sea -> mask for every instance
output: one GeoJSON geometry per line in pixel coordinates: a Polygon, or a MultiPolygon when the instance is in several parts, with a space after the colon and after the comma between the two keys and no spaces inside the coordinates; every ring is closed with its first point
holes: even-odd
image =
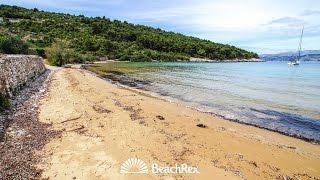
{"type": "Polygon", "coordinates": [[[125,73],[129,77],[141,82],[138,87],[163,96],[180,100],[198,109],[224,118],[224,119],[255,126],[313,142],[320,142],[320,61],[304,61],[298,66],[290,66],[285,62],[273,62],[249,62],[227,63],[213,63],[203,62],[199,63],[173,62],[159,62],[115,63],[107,66],[125,73]]]}

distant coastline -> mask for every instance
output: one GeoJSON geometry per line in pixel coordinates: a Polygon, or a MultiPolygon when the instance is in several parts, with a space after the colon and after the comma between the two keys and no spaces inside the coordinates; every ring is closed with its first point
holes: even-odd
{"type": "Polygon", "coordinates": [[[217,63],[226,62],[233,62],[231,63],[240,62],[266,62],[263,60],[258,58],[242,59],[225,60],[215,60],[203,58],[199,58],[191,57],[189,61],[190,62],[213,62],[211,63],[219,62],[217,63]]]}
{"type": "MultiPolygon", "coordinates": [[[[289,61],[297,57],[298,56],[297,52],[282,52],[284,53],[267,54],[263,54],[259,55],[261,59],[265,60],[266,61],[289,61]]],[[[300,60],[303,61],[320,61],[320,50],[305,50],[301,52],[301,55],[300,60]]]]}

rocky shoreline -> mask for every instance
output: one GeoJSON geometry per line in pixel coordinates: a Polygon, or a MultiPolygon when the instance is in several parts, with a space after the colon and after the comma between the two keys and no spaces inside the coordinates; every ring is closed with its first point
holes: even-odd
{"type": "Polygon", "coordinates": [[[81,68],[87,70],[87,71],[92,73],[114,84],[120,83],[118,84],[124,85],[129,87],[133,87],[139,89],[147,90],[145,87],[151,84],[153,82],[145,80],[141,80],[133,78],[122,72],[118,71],[109,71],[106,73],[100,73],[91,71],[88,69],[88,65],[82,65],[81,68]]]}
{"type": "Polygon", "coordinates": [[[44,95],[50,82],[50,78],[54,71],[47,70],[34,81],[32,82],[26,87],[16,96],[11,101],[11,108],[0,115],[0,137],[2,136],[0,143],[0,179],[27,179],[40,178],[42,170],[39,169],[35,166],[41,161],[41,157],[35,153],[42,149],[43,147],[49,139],[59,136],[60,132],[56,131],[50,129],[51,125],[49,124],[43,123],[38,120],[38,113],[39,101],[44,95]]]}

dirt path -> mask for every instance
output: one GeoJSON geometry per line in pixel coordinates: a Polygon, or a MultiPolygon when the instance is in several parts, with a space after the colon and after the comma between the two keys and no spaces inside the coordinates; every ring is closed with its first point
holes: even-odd
{"type": "Polygon", "coordinates": [[[273,179],[298,178],[303,179],[320,178],[320,146],[312,144],[264,130],[226,121],[192,109],[184,107],[182,104],[172,103],[153,97],[138,91],[118,87],[90,74],[83,70],[75,69],[62,69],[54,75],[46,97],[41,100],[39,120],[48,123],[52,123],[55,130],[64,130],[62,137],[54,139],[48,143],[43,151],[47,157],[40,167],[44,168],[43,176],[52,179],[177,179],[207,179],[213,177],[217,179],[273,179]],[[163,166],[173,166],[184,163],[198,168],[200,174],[152,174],[150,167],[153,162],[163,166]],[[149,169],[149,174],[119,174],[120,166],[126,159],[136,157],[146,162],[149,169]],[[197,127],[202,123],[206,127],[197,127]]]}

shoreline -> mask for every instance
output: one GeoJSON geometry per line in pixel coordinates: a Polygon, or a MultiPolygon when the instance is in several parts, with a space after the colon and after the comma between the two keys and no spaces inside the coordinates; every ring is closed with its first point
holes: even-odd
{"type": "MultiPolygon", "coordinates": [[[[35,147],[33,141],[40,137],[35,131],[39,129],[33,126],[27,130],[27,134],[14,133],[25,129],[23,127],[17,126],[7,134],[14,139],[27,139],[27,144],[23,143],[20,148],[13,146],[12,147],[22,150],[27,147],[32,148],[27,154],[31,157],[37,157],[32,161],[25,162],[18,158],[14,162],[22,163],[18,167],[31,164],[37,169],[29,169],[30,173],[37,177],[55,179],[151,179],[206,179],[210,178],[225,179],[258,179],[292,178],[301,179],[320,178],[320,172],[317,167],[320,162],[320,146],[266,130],[225,120],[217,116],[200,111],[181,102],[171,101],[163,97],[152,94],[152,92],[113,83],[107,79],[98,77],[97,73],[77,68],[58,68],[48,80],[47,89],[43,91],[37,107],[31,111],[37,114],[37,122],[45,126],[48,132],[46,141],[40,141],[41,147],[35,147]],[[119,169],[124,160],[135,157],[143,160],[149,168],[151,163],[157,163],[162,166],[186,163],[199,168],[200,174],[149,174],[119,174],[119,169]]],[[[14,174],[10,177],[31,177],[26,174],[14,174]]],[[[10,126],[21,122],[18,120],[13,120],[10,126]]]]}
{"type": "MultiPolygon", "coordinates": [[[[264,60],[259,58],[243,59],[236,59],[230,60],[226,59],[222,60],[216,60],[201,58],[197,58],[191,57],[190,60],[185,60],[167,61],[163,61],[159,60],[150,61],[155,63],[162,62],[171,62],[188,63],[233,63],[250,62],[267,62],[264,60]]],[[[121,61],[117,59],[109,59],[111,60],[97,61],[92,62],[92,64],[98,64],[111,63],[132,62],[130,61],[121,61]]],[[[149,61],[140,61],[143,62],[151,62],[149,61]]],[[[84,65],[90,65],[90,63],[88,64],[81,64],[84,65]]]]}
{"type": "Polygon", "coordinates": [[[39,118],[41,122],[53,124],[53,130],[61,130],[63,135],[50,141],[42,151],[46,157],[40,166],[44,171],[42,177],[56,178],[61,179],[76,177],[78,179],[99,178],[128,179],[162,179],[167,178],[182,179],[186,178],[193,179],[207,179],[211,177],[222,179],[252,179],[297,178],[320,178],[320,173],[317,167],[320,161],[320,151],[319,146],[301,140],[258,128],[224,120],[218,117],[189,108],[180,103],[166,101],[139,90],[120,86],[109,82],[85,70],[68,68],[59,70],[54,76],[46,97],[41,102],[39,118]],[[171,174],[154,174],[150,173],[140,176],[119,174],[119,168],[124,160],[132,157],[136,157],[143,160],[148,166],[154,162],[163,165],[170,165],[186,163],[200,168],[200,174],[196,175],[182,174],[177,175],[171,174]]]}
{"type": "Polygon", "coordinates": [[[214,60],[210,59],[200,58],[191,57],[189,61],[190,62],[201,62],[218,63],[230,63],[247,62],[267,62],[264,60],[259,58],[243,59],[239,59],[227,60],[229,59],[221,60],[214,60]]]}
{"type": "MultiPolygon", "coordinates": [[[[319,145],[320,141],[316,139],[313,139],[297,135],[298,134],[290,134],[276,129],[272,129],[267,127],[260,126],[256,124],[249,123],[241,121],[242,120],[229,118],[210,111],[205,110],[202,108],[195,105],[190,105],[190,103],[184,101],[177,98],[172,97],[160,94],[161,93],[153,92],[148,90],[144,87],[139,86],[139,83],[141,83],[141,80],[137,80],[133,78],[130,77],[124,73],[122,74],[118,74],[122,72],[111,72],[108,76],[100,75],[98,73],[91,71],[85,67],[84,68],[88,73],[92,73],[94,75],[107,81],[107,82],[115,84],[123,88],[127,88],[127,89],[152,96],[159,99],[167,101],[171,103],[173,100],[173,102],[182,104],[187,107],[198,111],[201,112],[209,114],[215,117],[218,117],[228,121],[237,123],[254,127],[278,133],[286,136],[291,137],[305,141],[310,143],[319,145]],[[120,78],[125,78],[126,80],[124,81],[120,78]]],[[[143,85],[146,85],[151,82],[144,82],[143,85]]]]}

